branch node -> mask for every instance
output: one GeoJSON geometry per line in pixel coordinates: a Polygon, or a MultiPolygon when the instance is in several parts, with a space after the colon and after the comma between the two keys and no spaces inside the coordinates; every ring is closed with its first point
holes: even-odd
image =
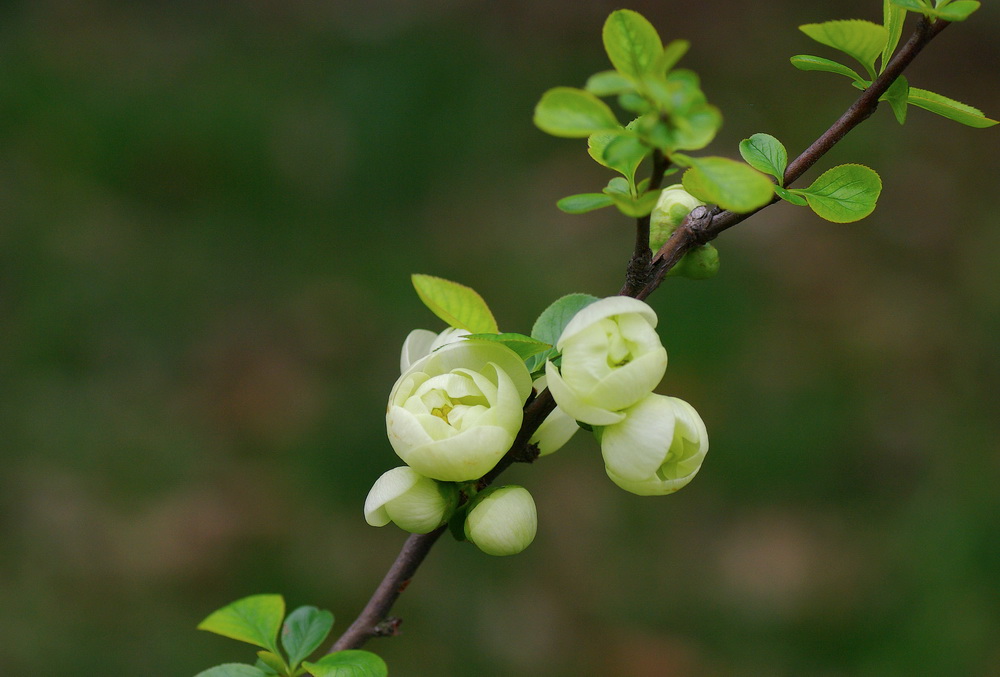
{"type": "Polygon", "coordinates": [[[402,619],[398,617],[389,617],[375,625],[372,631],[372,637],[393,637],[398,635],[400,626],[402,623],[402,619]]]}

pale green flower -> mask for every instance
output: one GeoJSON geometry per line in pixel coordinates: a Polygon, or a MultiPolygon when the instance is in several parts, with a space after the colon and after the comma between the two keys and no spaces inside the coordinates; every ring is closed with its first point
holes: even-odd
{"type": "Polygon", "coordinates": [[[599,438],[608,476],[621,488],[639,495],[663,495],[675,492],[690,482],[699,471],[709,447],[707,430],[701,418],[691,405],[677,398],[655,394],[651,394],[624,412],[624,421],[595,430],[599,438]]]}
{"type": "Polygon", "coordinates": [[[467,516],[464,529],[466,538],[487,554],[498,556],[514,555],[522,551],[534,540],[537,528],[537,516],[535,504],[529,492],[521,486],[508,485],[503,487],[487,489],[477,496],[467,516]]]}
{"type": "Polygon", "coordinates": [[[384,526],[391,521],[404,530],[413,533],[428,533],[444,523],[457,505],[459,496],[455,485],[442,483],[423,476],[406,465],[387,471],[376,480],[367,497],[364,508],[365,519],[371,526],[384,526]]]}
{"type": "MultiPolygon", "coordinates": [[[[546,418],[536,430],[529,442],[537,446],[541,457],[553,453],[566,444],[569,440],[580,428],[575,419],[564,412],[557,406],[546,418]]],[[[545,376],[540,376],[533,384],[535,390],[540,392],[547,387],[547,380],[545,376]]]]}
{"type": "Polygon", "coordinates": [[[411,331],[406,338],[401,351],[400,372],[405,372],[411,364],[424,357],[442,346],[459,341],[471,332],[458,328],[450,327],[437,334],[429,330],[419,329],[411,331]]]}
{"type": "Polygon", "coordinates": [[[522,407],[531,391],[531,378],[521,358],[502,344],[465,340],[445,345],[411,365],[398,379],[390,394],[386,420],[389,440],[398,456],[420,474],[438,480],[460,482],[479,478],[492,469],[512,444],[522,422],[522,407]]]}
{"type": "Polygon", "coordinates": [[[650,215],[650,247],[654,253],[659,250],[688,214],[694,208],[705,204],[686,191],[681,184],[674,184],[663,189],[650,215]]]}
{"type": "Polygon", "coordinates": [[[555,346],[562,354],[560,367],[549,361],[546,365],[546,375],[549,388],[558,406],[568,415],[579,421],[592,425],[603,426],[619,422],[625,417],[621,412],[652,392],[663,376],[667,365],[667,354],[655,330],[657,319],[655,312],[646,303],[630,297],[614,296],[597,301],[579,311],[565,327],[555,346]]]}

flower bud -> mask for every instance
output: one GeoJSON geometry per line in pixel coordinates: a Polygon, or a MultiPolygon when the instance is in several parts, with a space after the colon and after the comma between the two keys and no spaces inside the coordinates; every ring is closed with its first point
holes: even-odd
{"type": "MultiPolygon", "coordinates": [[[[569,440],[580,428],[575,419],[564,412],[558,406],[545,418],[528,442],[537,446],[540,457],[553,453],[566,444],[569,440]]],[[[533,387],[539,393],[547,387],[547,380],[544,375],[535,380],[533,387]]]]}
{"type": "Polygon", "coordinates": [[[644,302],[624,296],[615,296],[597,301],[579,311],[565,327],[556,345],[562,356],[559,368],[551,360],[545,365],[548,386],[558,406],[568,415],[579,421],[592,425],[602,426],[620,422],[625,416],[620,412],[649,394],[662,378],[667,364],[667,355],[655,330],[657,319],[655,312],[644,302]]]}
{"type": "Polygon", "coordinates": [[[366,499],[364,510],[366,521],[373,526],[383,526],[391,521],[404,530],[413,533],[428,533],[447,521],[459,501],[458,491],[455,485],[441,483],[423,476],[407,466],[401,466],[386,472],[376,480],[366,499]]]}
{"type": "Polygon", "coordinates": [[[656,394],[652,394],[625,411],[625,419],[619,423],[599,429],[598,434],[608,476],[621,488],[639,495],[663,495],[675,492],[690,482],[698,472],[708,450],[707,430],[701,418],[692,406],[680,399],[656,394]]]}
{"type": "Polygon", "coordinates": [[[531,378],[521,358],[503,344],[472,341],[449,343],[412,364],[398,379],[390,394],[386,419],[388,438],[398,456],[420,474],[437,480],[458,482],[477,479],[492,469],[512,444],[522,422],[522,407],[531,391],[531,378]]]}
{"type": "Polygon", "coordinates": [[[681,184],[674,184],[665,188],[661,192],[657,202],[650,215],[650,247],[654,253],[660,249],[677,227],[681,224],[688,213],[696,207],[705,204],[686,191],[681,184]]]}
{"type": "Polygon", "coordinates": [[[719,271],[719,255],[717,249],[710,243],[695,248],[685,254],[677,264],[668,272],[666,276],[676,276],[691,279],[707,279],[712,277],[719,271]]]}
{"type": "Polygon", "coordinates": [[[486,489],[477,496],[467,516],[464,529],[466,538],[487,554],[501,556],[517,554],[526,548],[534,539],[537,528],[537,516],[535,504],[529,492],[521,486],[508,485],[503,487],[486,489]]]}
{"type": "Polygon", "coordinates": [[[437,334],[429,330],[419,329],[411,331],[404,341],[401,353],[400,372],[405,372],[411,364],[424,357],[444,345],[458,341],[471,332],[458,328],[450,327],[437,334]]]}

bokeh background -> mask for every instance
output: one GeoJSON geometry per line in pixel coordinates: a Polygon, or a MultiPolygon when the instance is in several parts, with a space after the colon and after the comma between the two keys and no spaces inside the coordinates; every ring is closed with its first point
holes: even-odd
{"type": "MultiPolygon", "coordinates": [[[[252,659],[250,648],[194,629],[208,612],[246,594],[281,591],[291,607],[309,603],[334,610],[341,631],[361,607],[405,538],[401,531],[367,527],[360,510],[371,481],[398,462],[384,438],[384,402],[398,371],[398,346],[412,327],[443,328],[412,293],[408,274],[420,271],[467,283],[484,294],[505,330],[526,331],[546,304],[569,291],[606,295],[618,290],[631,241],[631,223],[609,211],[569,217],[553,207],[559,196],[598,189],[609,178],[576,141],[549,138],[531,126],[531,109],[543,91],[605,68],[599,29],[613,2],[354,1],[140,2],[37,0],[3,3],[0,15],[0,671],[7,675],[190,675],[217,663],[252,659]]],[[[913,108],[904,128],[881,110],[822,163],[864,162],[881,172],[885,187],[877,213],[859,224],[834,225],[787,205],[777,205],[721,237],[722,272],[711,281],[670,280],[652,298],[672,361],[660,390],[693,402],[708,424],[713,446],[699,479],[671,498],[634,498],[606,481],[596,443],[582,435],[556,455],[508,474],[534,491],[541,515],[538,539],[521,557],[494,560],[448,538],[439,543],[398,605],[404,635],[371,643],[398,676],[819,676],[1000,675],[1000,222],[996,206],[1000,131],[972,130],[913,108]]],[[[786,59],[801,52],[835,56],[797,32],[798,24],[838,18],[881,19],[877,1],[633,2],[665,35],[694,42],[682,65],[696,69],[727,122],[708,152],[735,156],[738,140],[760,130],[779,136],[794,155],[836,118],[856,94],[842,78],[793,70],[786,59]]],[[[1000,114],[1000,7],[988,2],[969,23],[947,29],[909,72],[911,82],[1000,114]]]]}

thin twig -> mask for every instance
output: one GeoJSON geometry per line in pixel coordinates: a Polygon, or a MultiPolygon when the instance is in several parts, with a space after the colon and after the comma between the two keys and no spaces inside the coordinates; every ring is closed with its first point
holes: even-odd
{"type": "MultiPolygon", "coordinates": [[[[929,22],[922,17],[917,30],[891,60],[884,71],[828,130],[788,165],[784,177],[784,185],[788,185],[797,179],[849,132],[873,113],[881,96],[930,41],[949,24],[942,21],[929,22]]],[[[396,559],[359,616],[331,648],[330,652],[360,647],[372,637],[384,634],[380,629],[393,605],[446,527],[442,526],[429,534],[414,534],[408,537],[396,559]]],[[[652,265],[642,285],[631,289],[628,278],[621,294],[643,299],[649,296],[659,286],[667,272],[692,248],[715,239],[721,232],[741,222],[758,211],[742,214],[711,208],[699,208],[692,211],[652,259],[652,265]]],[[[544,390],[526,406],[522,426],[513,445],[494,469],[479,481],[480,488],[489,485],[508,467],[519,459],[531,458],[529,440],[546,416],[556,407],[549,390],[544,390]]],[[[658,162],[655,155],[650,189],[658,188],[667,164],[660,154],[658,162]]],[[[649,220],[647,216],[644,226],[641,219],[637,225],[637,253],[641,242],[649,243],[649,220]]]]}

